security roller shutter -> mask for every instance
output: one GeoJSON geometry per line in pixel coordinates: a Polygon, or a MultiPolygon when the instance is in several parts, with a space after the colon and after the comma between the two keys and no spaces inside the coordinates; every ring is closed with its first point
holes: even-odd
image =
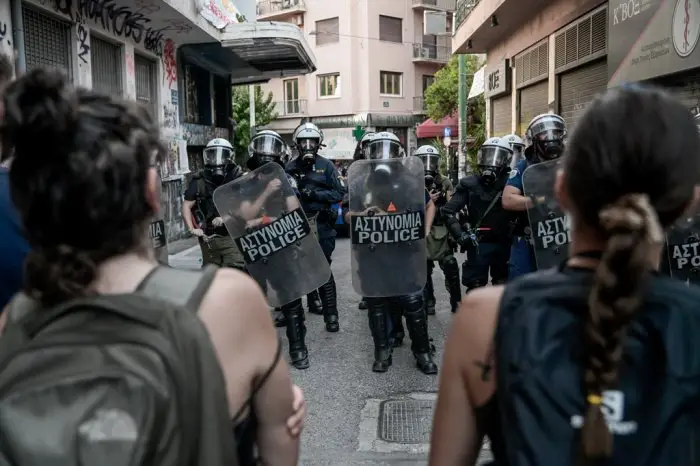
{"type": "Polygon", "coordinates": [[[506,95],[501,97],[491,99],[491,137],[504,136],[512,132],[511,126],[512,116],[512,100],[511,95],[506,95]]]}
{"type": "Polygon", "coordinates": [[[527,127],[532,119],[539,114],[548,113],[549,109],[548,102],[548,81],[544,81],[537,84],[519,90],[519,109],[518,134],[522,134],[526,131],[527,127]]]}
{"type": "Polygon", "coordinates": [[[577,122],[587,107],[594,99],[598,93],[603,92],[607,89],[607,61],[605,59],[586,65],[564,73],[559,76],[560,114],[566,122],[568,130],[571,131],[575,128],[577,122]]]}

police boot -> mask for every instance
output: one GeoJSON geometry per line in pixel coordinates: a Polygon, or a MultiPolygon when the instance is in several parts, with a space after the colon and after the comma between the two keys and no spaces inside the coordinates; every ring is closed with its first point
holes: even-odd
{"type": "Polygon", "coordinates": [[[277,316],[274,321],[275,327],[280,328],[286,327],[287,325],[287,319],[284,313],[282,311],[281,313],[281,308],[275,308],[274,310],[277,314],[277,316]]]}
{"type": "Polygon", "coordinates": [[[307,306],[309,313],[317,315],[323,315],[323,304],[319,296],[318,290],[315,290],[308,294],[307,295],[307,306]]]}
{"type": "Polygon", "coordinates": [[[304,322],[304,313],[301,298],[289,304],[283,306],[283,311],[287,321],[286,333],[289,341],[289,352],[292,365],[296,368],[301,370],[309,368],[308,351],[305,342],[306,328],[304,322]]]}
{"type": "Polygon", "coordinates": [[[369,324],[374,343],[374,362],[372,368],[373,371],[382,373],[387,371],[392,362],[392,350],[389,339],[389,334],[387,326],[389,309],[385,300],[381,298],[375,298],[368,301],[368,312],[369,324]]]}
{"type": "Polygon", "coordinates": [[[434,287],[432,277],[433,266],[432,261],[429,261],[427,270],[428,270],[427,280],[424,289],[423,294],[424,310],[427,315],[435,315],[436,300],[434,294],[434,287]]]}
{"type": "Polygon", "coordinates": [[[411,348],[415,358],[417,366],[423,373],[428,375],[437,374],[438,368],[433,359],[434,348],[431,343],[428,333],[427,319],[420,303],[421,295],[414,296],[409,296],[405,297],[406,308],[406,322],[412,343],[411,348]]]}
{"type": "Polygon", "coordinates": [[[363,297],[358,304],[358,309],[363,310],[367,310],[367,303],[365,299],[363,297]]]}
{"type": "Polygon", "coordinates": [[[403,323],[403,310],[400,305],[392,304],[389,312],[390,312],[391,325],[390,340],[392,347],[395,348],[402,346],[405,335],[403,323]]]}
{"type": "Polygon", "coordinates": [[[445,284],[450,297],[451,312],[454,314],[457,310],[461,301],[461,291],[459,271],[459,266],[456,258],[452,256],[447,259],[441,264],[443,272],[445,276],[445,284]]]}
{"type": "Polygon", "coordinates": [[[333,274],[330,278],[319,290],[320,298],[322,302],[324,321],[328,332],[339,332],[339,326],[336,291],[336,285],[333,274]]]}

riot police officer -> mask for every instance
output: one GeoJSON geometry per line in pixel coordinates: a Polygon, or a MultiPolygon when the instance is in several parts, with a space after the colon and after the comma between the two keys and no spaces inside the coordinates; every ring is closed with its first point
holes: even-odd
{"type": "MultiPolygon", "coordinates": [[[[400,330],[395,323],[401,324],[401,316],[405,317],[408,331],[412,341],[411,347],[418,368],[425,374],[437,374],[438,368],[433,359],[433,349],[428,333],[427,318],[423,308],[423,297],[422,290],[412,294],[402,296],[365,298],[368,308],[368,319],[375,347],[374,356],[375,360],[371,369],[375,372],[386,372],[392,363],[392,347],[400,330]]],[[[382,160],[407,157],[397,136],[388,132],[379,132],[370,137],[363,154],[365,159],[382,160]]],[[[393,184],[386,181],[392,177],[402,176],[401,173],[391,173],[383,171],[377,171],[365,181],[369,194],[374,192],[375,196],[367,196],[382,198],[392,189],[393,184]]],[[[428,229],[435,213],[435,206],[425,191],[426,213],[426,225],[428,229]]],[[[374,271],[369,271],[375,274],[394,273],[397,271],[374,271]]],[[[423,186],[416,184],[415,189],[425,190],[423,186]]],[[[396,184],[405,188],[405,183],[396,184]]],[[[346,221],[351,221],[348,214],[346,221]]]]}
{"type": "MultiPolygon", "coordinates": [[[[284,317],[283,321],[286,325],[286,332],[289,342],[289,352],[292,365],[298,369],[305,369],[309,367],[308,352],[305,342],[306,329],[304,311],[301,298],[283,306],[281,310],[284,317]]],[[[247,165],[250,170],[254,170],[268,163],[276,163],[284,167],[286,160],[286,145],[282,138],[275,131],[265,130],[259,132],[253,137],[249,146],[249,157],[247,165]]],[[[271,201],[267,200],[274,196],[278,196],[275,202],[286,202],[271,185],[262,188],[256,197],[256,204],[262,205],[271,201]]],[[[296,181],[288,176],[291,185],[295,187],[296,181]]],[[[261,282],[261,287],[265,288],[267,284],[261,282]]],[[[284,274],[278,274],[275,276],[284,276],[284,274]]],[[[294,273],[291,269],[289,273],[294,273]]]]}
{"type": "Polygon", "coordinates": [[[228,233],[223,221],[214,204],[212,196],[215,189],[224,184],[234,180],[243,175],[243,170],[234,162],[233,148],[230,142],[222,138],[215,138],[208,143],[203,153],[204,169],[194,175],[185,193],[182,214],[186,225],[190,233],[198,237],[203,259],[203,265],[214,264],[220,266],[236,268],[245,271],[245,264],[242,255],[228,233]]]}
{"type": "Polygon", "coordinates": [[[511,134],[503,137],[510,145],[513,152],[513,156],[510,165],[511,169],[515,168],[517,164],[523,157],[523,152],[525,148],[525,144],[523,140],[519,136],[515,134],[511,134]]]}
{"type": "MultiPolygon", "coordinates": [[[[376,133],[372,131],[367,131],[358,142],[353,156],[353,160],[359,160],[364,159],[364,152],[371,137],[376,133]]],[[[367,306],[366,299],[362,298],[357,307],[362,310],[366,310],[367,306]]]]}
{"type": "Polygon", "coordinates": [[[434,146],[425,145],[418,148],[414,155],[420,158],[423,163],[425,171],[425,185],[436,207],[437,211],[430,233],[426,238],[428,254],[427,271],[427,280],[424,292],[424,303],[427,315],[434,315],[436,303],[432,278],[433,267],[436,260],[445,275],[445,285],[450,297],[450,304],[452,312],[456,312],[459,303],[461,299],[461,294],[458,262],[453,253],[453,245],[447,229],[444,216],[441,211],[453,194],[454,188],[448,178],[442,176],[439,172],[440,154],[434,146]]]}
{"type": "Polygon", "coordinates": [[[567,132],[565,121],[561,116],[554,114],[543,114],[533,117],[525,133],[527,145],[524,151],[524,158],[519,161],[511,172],[506,186],[503,192],[502,202],[503,208],[516,214],[516,221],[509,265],[509,280],[532,271],[536,269],[530,237],[530,232],[527,212],[532,206],[532,201],[527,197],[523,195],[523,187],[522,176],[526,168],[531,165],[556,159],[563,153],[565,140],[567,132]]]}
{"type": "Polygon", "coordinates": [[[462,266],[462,282],[468,291],[478,287],[486,286],[490,274],[494,285],[504,283],[508,277],[508,263],[510,251],[511,228],[510,223],[512,215],[503,209],[500,200],[508,175],[507,168],[513,154],[511,147],[504,138],[489,138],[481,147],[477,155],[477,167],[476,174],[467,176],[461,180],[454,195],[442,209],[446,222],[451,234],[467,252],[467,259],[462,266]],[[467,225],[460,225],[456,214],[466,206],[467,211],[467,225]]]}
{"type": "MultiPolygon", "coordinates": [[[[337,210],[332,209],[332,205],[341,201],[345,190],[339,174],[332,162],[317,154],[323,141],[323,135],[320,129],[312,123],[304,123],[295,130],[293,138],[299,155],[293,160],[288,163],[286,169],[289,174],[295,178],[301,197],[302,206],[311,223],[316,222],[319,242],[330,265],[335,247],[335,240],[336,232],[334,226],[337,219],[337,210]]],[[[336,284],[332,274],[329,281],[320,288],[319,292],[323,308],[324,320],[328,332],[339,332],[339,327],[336,289],[336,284]]]]}

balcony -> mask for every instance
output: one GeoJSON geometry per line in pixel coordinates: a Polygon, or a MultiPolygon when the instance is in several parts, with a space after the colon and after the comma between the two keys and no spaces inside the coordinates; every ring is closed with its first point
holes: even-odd
{"type": "Polygon", "coordinates": [[[413,43],[413,63],[430,64],[446,64],[451,57],[452,51],[450,46],[433,44],[413,43]]]}
{"type": "Polygon", "coordinates": [[[412,6],[414,10],[429,10],[448,11],[450,12],[455,11],[456,5],[456,0],[412,0],[412,6]]]}
{"type": "MultiPolygon", "coordinates": [[[[455,32],[452,42],[454,53],[485,53],[496,44],[519,28],[526,22],[554,3],[549,0],[457,0],[455,15],[455,32]],[[496,21],[492,21],[495,15],[496,21]]],[[[571,3],[584,4],[593,3],[594,0],[584,0],[571,3]]]]}
{"type": "Polygon", "coordinates": [[[306,12],[305,0],[258,0],[256,7],[258,21],[281,21],[298,14],[302,14],[306,12]]]}
{"type": "Polygon", "coordinates": [[[275,102],[275,110],[278,114],[278,118],[294,117],[298,117],[303,116],[307,114],[307,99],[298,99],[296,100],[279,101],[275,102]]]}
{"type": "Polygon", "coordinates": [[[425,114],[427,109],[425,100],[424,96],[417,96],[413,97],[413,113],[416,114],[425,114]]]}

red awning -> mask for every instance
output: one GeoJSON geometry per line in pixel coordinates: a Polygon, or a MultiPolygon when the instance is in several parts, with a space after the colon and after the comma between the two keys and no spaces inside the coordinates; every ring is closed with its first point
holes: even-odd
{"type": "Polygon", "coordinates": [[[454,140],[458,139],[458,116],[449,116],[444,118],[437,122],[432,121],[434,120],[428,119],[416,127],[416,136],[418,139],[431,138],[438,138],[442,139],[444,136],[444,127],[451,127],[451,136],[454,140]]]}

